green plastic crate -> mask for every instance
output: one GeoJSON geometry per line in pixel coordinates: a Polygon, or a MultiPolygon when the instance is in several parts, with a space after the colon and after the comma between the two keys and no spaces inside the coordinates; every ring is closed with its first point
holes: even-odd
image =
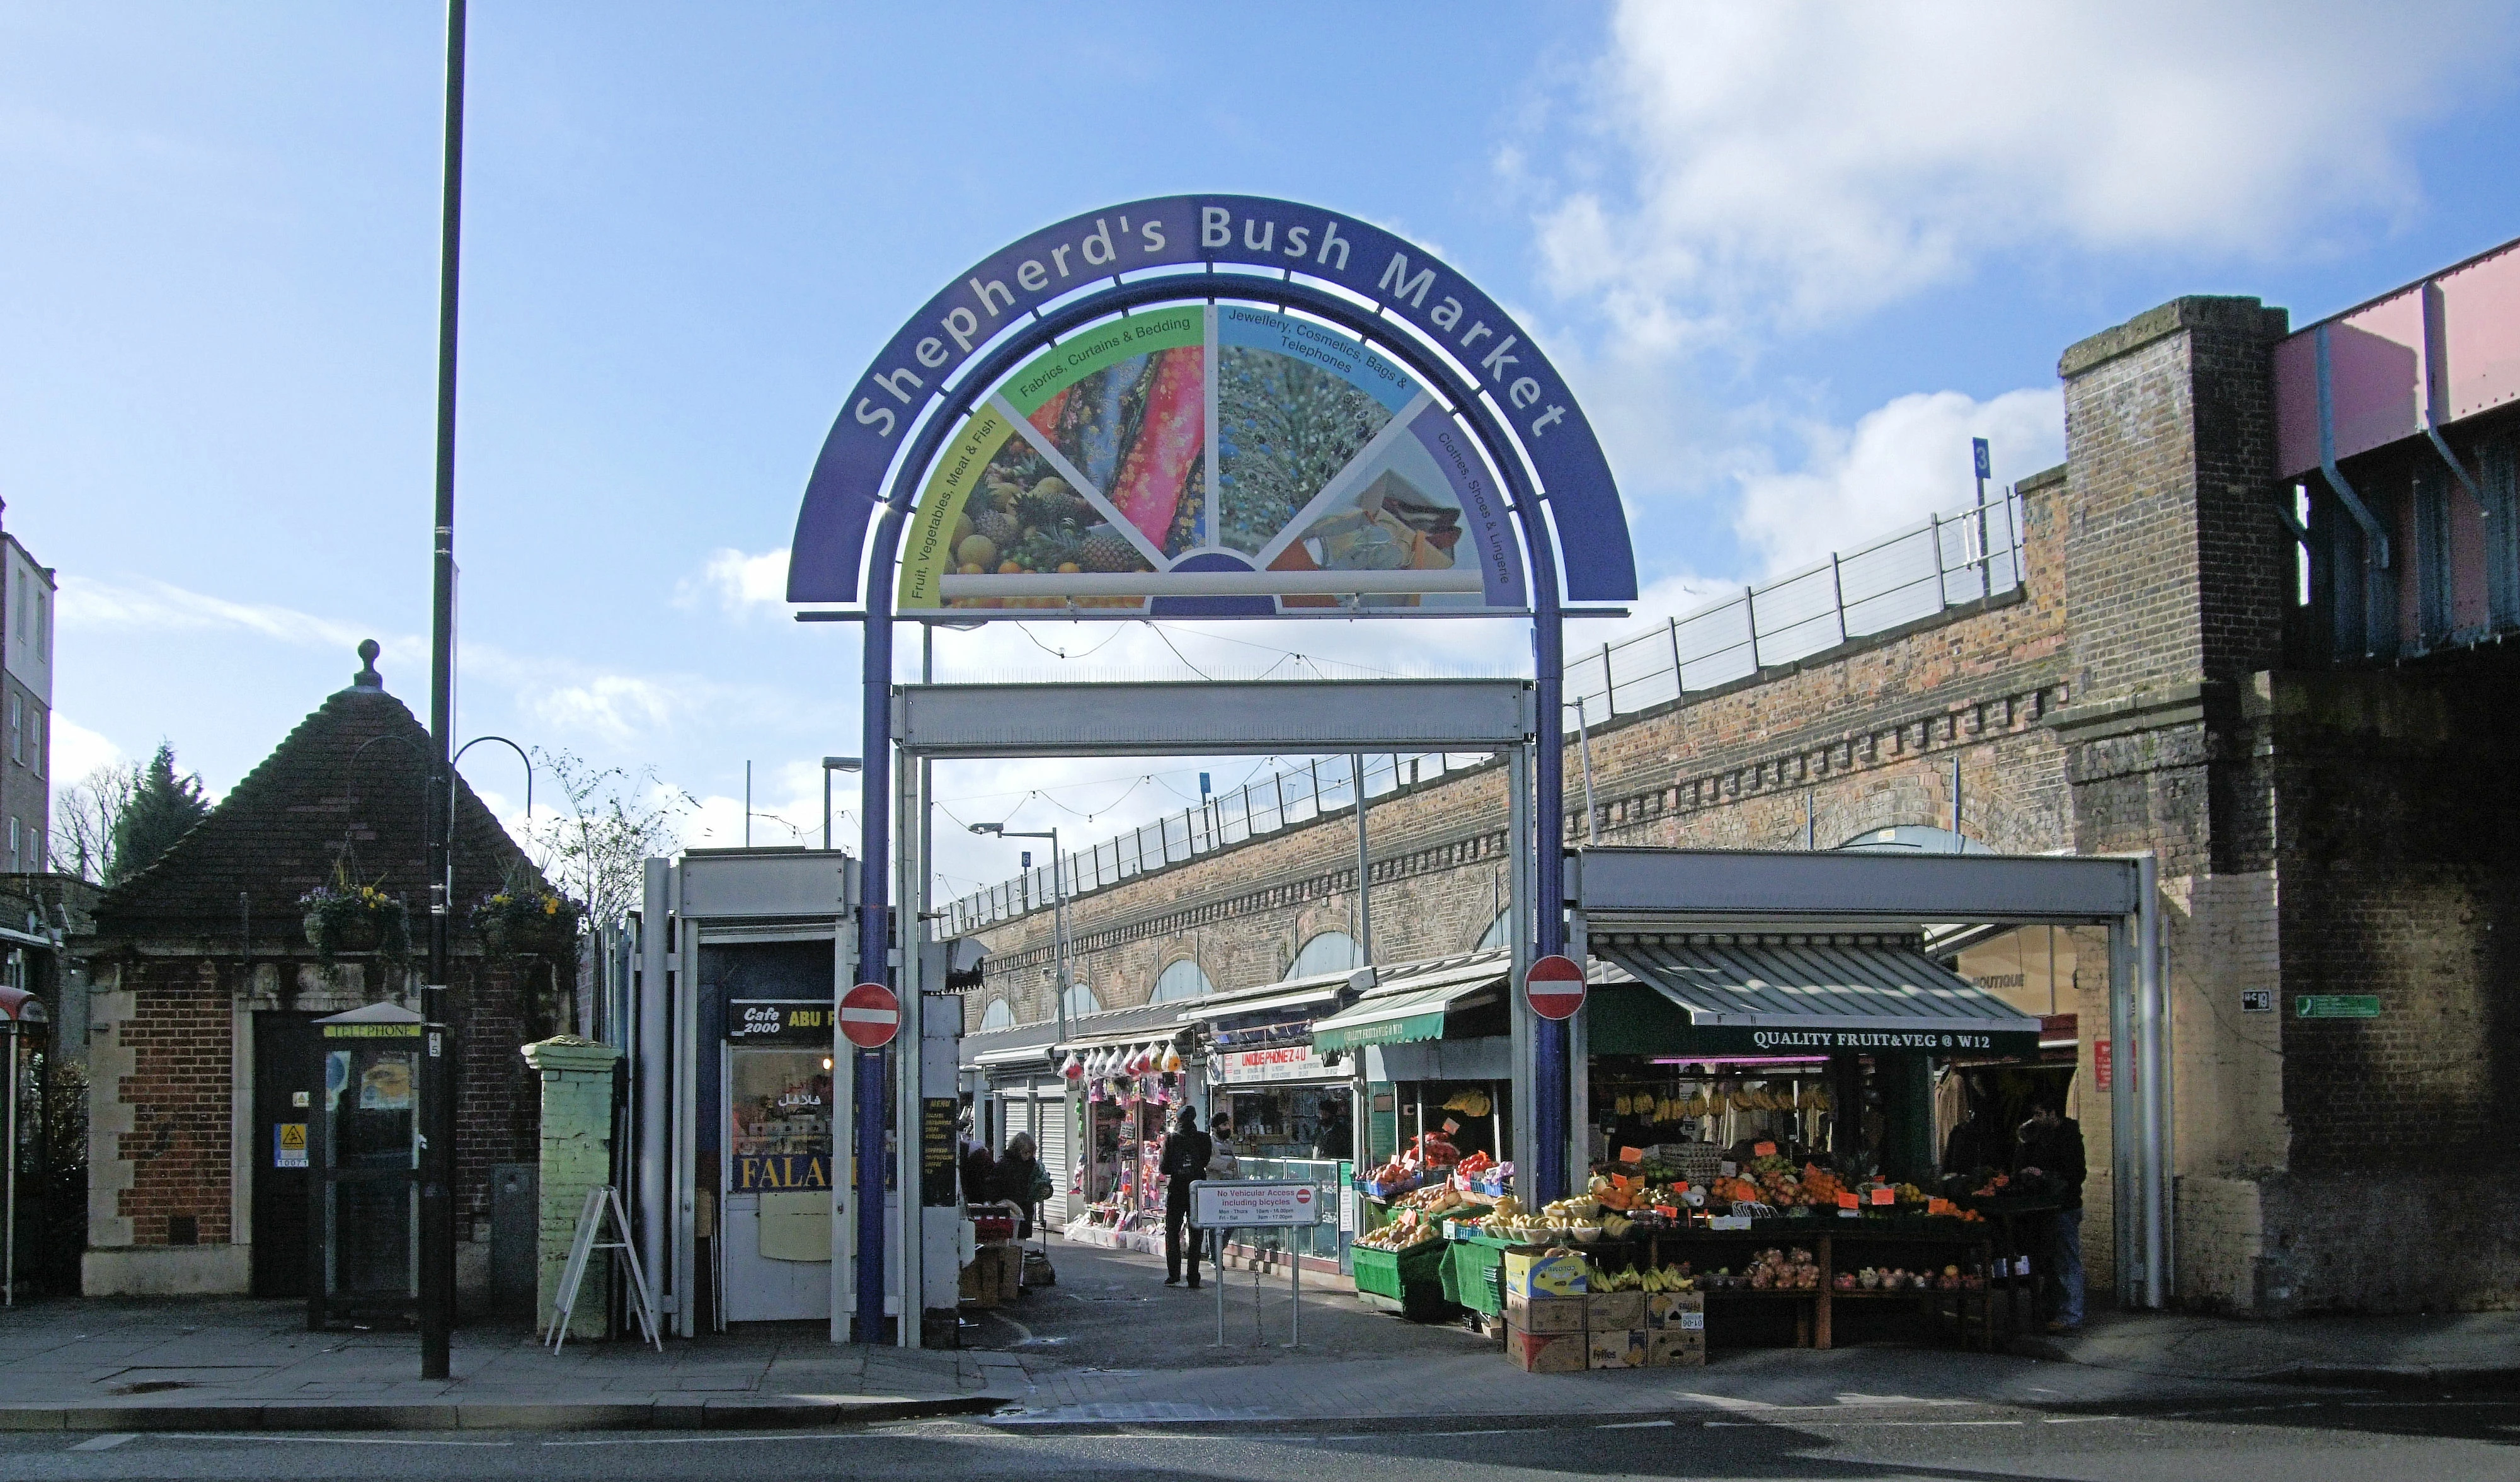
{"type": "Polygon", "coordinates": [[[1490,1316],[1503,1314],[1501,1272],[1506,1246],[1484,1240],[1448,1242],[1441,1280],[1443,1297],[1452,1304],[1490,1316]]]}
{"type": "Polygon", "coordinates": [[[1385,1300],[1413,1319],[1438,1319],[1447,1316],[1452,1306],[1444,1290],[1445,1242],[1437,1241],[1398,1253],[1362,1246],[1352,1248],[1354,1285],[1361,1294],[1385,1300]]]}

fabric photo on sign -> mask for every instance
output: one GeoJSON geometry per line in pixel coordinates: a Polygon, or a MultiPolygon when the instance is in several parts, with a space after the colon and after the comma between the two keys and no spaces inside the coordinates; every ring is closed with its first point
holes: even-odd
{"type": "MultiPolygon", "coordinates": [[[[1202,346],[1191,345],[1135,356],[1090,373],[1044,403],[1028,419],[1116,510],[1169,557],[1199,544],[1204,506],[1205,357],[1202,346]]],[[[1081,570],[1105,569],[1081,563],[1081,570]]],[[[1112,569],[1145,569],[1143,564],[1112,569]]]]}

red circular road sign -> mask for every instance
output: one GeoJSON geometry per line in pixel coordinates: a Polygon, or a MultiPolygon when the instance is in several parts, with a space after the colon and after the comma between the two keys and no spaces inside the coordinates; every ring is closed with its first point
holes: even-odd
{"type": "Polygon", "coordinates": [[[1584,1005],[1587,989],[1582,967],[1563,955],[1549,955],[1536,960],[1527,970],[1525,984],[1527,1000],[1533,1011],[1544,1018],[1558,1020],[1570,1019],[1584,1005]]]}
{"type": "Polygon", "coordinates": [[[850,1043],[862,1049],[878,1049],[889,1043],[898,1032],[901,1016],[898,999],[889,989],[878,983],[858,983],[841,998],[839,1011],[839,1031],[850,1043]]]}

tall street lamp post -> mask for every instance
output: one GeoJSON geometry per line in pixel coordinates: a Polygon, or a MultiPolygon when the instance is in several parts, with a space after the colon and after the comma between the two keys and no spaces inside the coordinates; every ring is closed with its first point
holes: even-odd
{"type": "Polygon", "coordinates": [[[825,756],[822,760],[824,781],[823,834],[823,848],[828,853],[832,847],[832,774],[838,772],[856,774],[862,771],[862,759],[854,756],[825,756]]]}
{"type": "Polygon", "coordinates": [[[1058,828],[1037,831],[1008,831],[1002,824],[975,824],[970,826],[972,833],[1011,838],[1042,838],[1051,842],[1054,891],[1054,944],[1057,963],[1057,1012],[1059,1038],[1062,1043],[1068,1038],[1068,1011],[1067,999],[1070,988],[1070,969],[1067,927],[1064,906],[1063,860],[1059,847],[1058,828]]]}

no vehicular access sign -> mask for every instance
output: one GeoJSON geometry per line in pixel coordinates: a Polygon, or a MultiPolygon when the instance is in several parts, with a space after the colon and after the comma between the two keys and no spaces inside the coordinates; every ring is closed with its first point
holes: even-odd
{"type": "Polygon", "coordinates": [[[1192,1224],[1199,1228],[1273,1228],[1320,1224],[1329,1203],[1316,1185],[1305,1182],[1266,1181],[1193,1182],[1192,1186],[1192,1224]]]}

